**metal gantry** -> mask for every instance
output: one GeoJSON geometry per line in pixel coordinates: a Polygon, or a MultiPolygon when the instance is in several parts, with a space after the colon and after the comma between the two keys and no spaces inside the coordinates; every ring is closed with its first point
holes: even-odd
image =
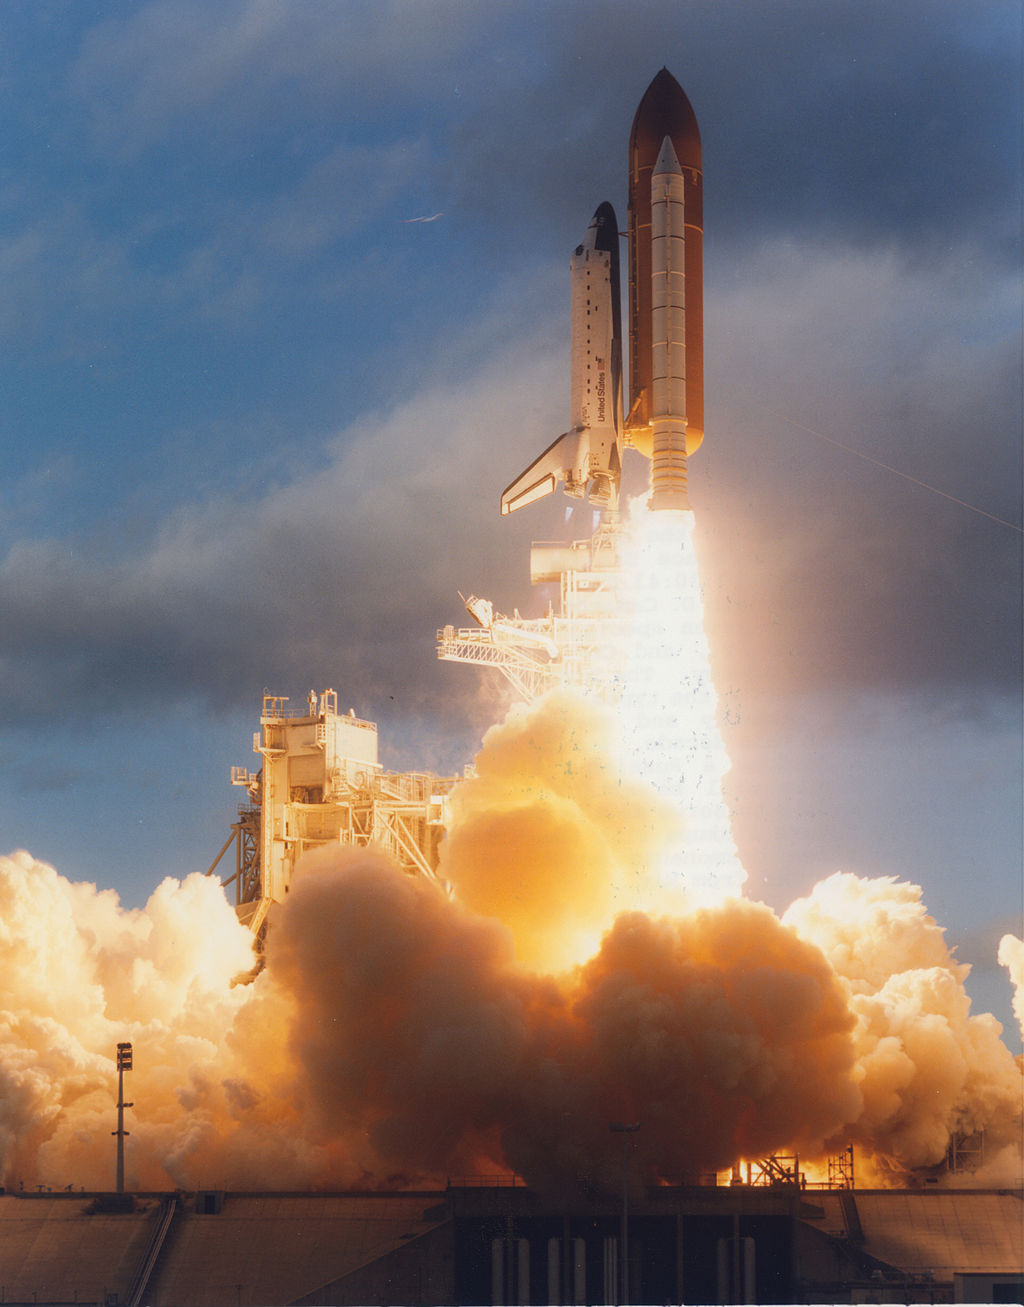
{"type": "Polygon", "coordinates": [[[558,606],[550,603],[543,618],[523,618],[516,610],[510,617],[495,611],[490,601],[472,595],[463,602],[478,626],[469,628],[444,627],[437,631],[437,656],[443,660],[493,667],[504,676],[520,699],[530,703],[557,686],[573,686],[612,700],[619,694],[618,660],[610,655],[624,619],[619,586],[620,527],[616,519],[603,523],[591,538],[568,545],[537,543],[531,549],[531,583],[559,586],[558,606]]]}
{"type": "Polygon", "coordinates": [[[236,912],[261,944],[271,906],[287,894],[297,860],[309,849],[332,844],[379,848],[406,872],[423,876],[444,888],[437,874],[439,845],[444,825],[447,794],[460,777],[438,777],[424,772],[386,773],[377,761],[377,725],[338,711],[336,692],[327,689],[320,695],[310,692],[304,708],[292,708],[287,697],[265,694],[254,748],[263,762],[257,771],[233,766],[230,780],[247,791],[248,802],[238,808],[238,818],[207,874],[213,874],[232,844],[235,850],[235,869],[221,884],[235,887],[236,912]]]}

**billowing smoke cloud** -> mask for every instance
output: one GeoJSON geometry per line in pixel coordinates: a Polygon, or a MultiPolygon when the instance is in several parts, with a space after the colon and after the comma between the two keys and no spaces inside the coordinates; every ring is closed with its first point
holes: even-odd
{"type": "Polygon", "coordinates": [[[251,943],[216,883],[200,876],[161,883],[142,911],[123,911],[114,893],[67,881],[51,868],[22,852],[0,859],[0,1133],[6,1182],[90,1183],[113,1188],[111,1064],[116,1043],[128,1039],[141,1051],[130,1085],[141,1109],[131,1126],[133,1169],[139,1183],[166,1182],[165,1156],[189,1148],[188,1137],[199,1125],[186,1117],[178,1090],[216,1065],[218,1077],[231,1077],[230,1065],[222,1060],[226,1036],[246,998],[244,987],[232,987],[232,979],[253,967],[251,943]]]}
{"type": "Polygon", "coordinates": [[[920,888],[888,877],[865,881],[848,874],[835,874],[816,887],[809,897],[795,902],[782,919],[823,950],[847,990],[850,1011],[856,1018],[857,1078],[863,1097],[863,1110],[844,1135],[874,1155],[880,1165],[901,1171],[941,1163],[952,1137],[986,1131],[990,1153],[1020,1141],[1021,1072],[1001,1039],[1001,1026],[990,1014],[970,1015],[970,1001],[962,985],[971,968],[956,961],[944,943],[943,932],[922,904],[920,888]]]}
{"type": "MultiPolygon", "coordinates": [[[[657,907],[646,870],[660,844],[678,836],[670,812],[610,759],[604,709],[561,696],[510,716],[486,738],[474,776],[456,791],[444,868],[454,894],[398,870],[374,850],[323,848],[307,855],[269,934],[265,970],[251,981],[251,942],[213,880],[164,881],[142,911],[125,912],[113,894],[70,883],[23,852],[0,860],[0,1143],[5,1184],[112,1187],[116,1042],[131,1039],[137,1052],[128,1087],[128,1182],[133,1187],[305,1187],[442,1182],[447,1176],[513,1170],[548,1191],[614,1187],[620,1181],[621,1145],[609,1122],[640,1122],[632,1141],[637,1179],[677,1181],[746,1158],[796,1149],[806,1161],[853,1141],[860,1174],[892,1180],[940,1161],[953,1135],[986,1129],[990,1156],[1020,1138],[1021,1077],[992,1016],[971,1016],[958,965],[913,885],[836,874],[778,919],[766,906],[734,898],[689,912],[657,907]],[[563,965],[562,935],[579,940],[604,930],[580,965],[563,965]]],[[[1003,960],[1016,966],[1020,953],[1004,941],[1003,960]]]]}
{"type": "Polygon", "coordinates": [[[1024,1035],[1024,941],[1008,933],[1001,939],[998,952],[998,962],[1009,970],[1011,982],[1014,986],[1013,1011],[1024,1035]]]}
{"type": "Polygon", "coordinates": [[[477,912],[498,918],[513,930],[519,960],[550,971],[590,956],[615,910],[643,905],[652,889],[656,858],[680,829],[680,819],[674,806],[634,778],[614,756],[614,718],[598,704],[555,691],[544,700],[543,710],[514,707],[503,723],[489,730],[475,765],[475,776],[455,789],[440,871],[453,883],[458,899],[477,912]]]}
{"type": "Polygon", "coordinates": [[[642,1122],[637,1152],[649,1177],[679,1180],[686,1171],[728,1164],[738,1149],[762,1152],[796,1140],[814,1148],[859,1110],[853,1074],[852,1022],[841,987],[822,956],[759,905],[736,902],[680,920],[622,913],[589,963],[560,977],[544,976],[517,963],[510,931],[395,870],[372,854],[323,853],[297,882],[271,941],[267,968],[294,998],[303,1018],[292,1039],[322,1138],[356,1138],[368,1148],[375,1173],[447,1174],[512,1167],[535,1184],[614,1183],[619,1145],[607,1132],[612,1119],[642,1122]]]}

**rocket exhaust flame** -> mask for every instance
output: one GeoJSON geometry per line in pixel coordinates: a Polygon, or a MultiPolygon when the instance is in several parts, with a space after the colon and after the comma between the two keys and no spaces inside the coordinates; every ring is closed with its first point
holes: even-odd
{"type": "Polygon", "coordinates": [[[664,849],[659,878],[665,890],[683,888],[688,906],[710,904],[739,893],[746,878],[734,844],[721,784],[730,766],[717,724],[717,700],[712,678],[693,534],[693,512],[633,513],[622,547],[623,602],[627,610],[628,647],[622,652],[623,690],[619,710],[623,742],[638,776],[671,801],[684,820],[679,842],[664,849]]]}

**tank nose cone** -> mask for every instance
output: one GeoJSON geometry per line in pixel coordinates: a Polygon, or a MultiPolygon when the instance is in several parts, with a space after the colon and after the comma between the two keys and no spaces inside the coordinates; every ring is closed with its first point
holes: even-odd
{"type": "Polygon", "coordinates": [[[667,69],[663,67],[653,79],[642,98],[635,115],[631,135],[631,147],[639,149],[642,156],[655,156],[665,136],[671,135],[681,168],[701,168],[701,145],[699,129],[694,111],[683,89],[667,69]]]}

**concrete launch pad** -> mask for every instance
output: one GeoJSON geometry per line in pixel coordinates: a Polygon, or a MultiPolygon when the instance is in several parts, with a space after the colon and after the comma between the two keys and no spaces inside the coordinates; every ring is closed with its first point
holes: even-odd
{"type": "MultiPolygon", "coordinates": [[[[616,1303],[620,1204],[613,1199],[557,1203],[519,1185],[453,1184],[435,1191],[328,1194],[221,1193],[134,1195],[127,1210],[113,1210],[112,1195],[32,1194],[0,1196],[0,1286],[5,1304],[149,1304],[153,1307],[275,1304],[616,1303]]],[[[629,1208],[632,1302],[882,1303],[1019,1302],[1022,1286],[1024,1207],[1019,1193],[993,1190],[853,1190],[810,1192],[793,1189],[666,1187],[646,1191],[629,1208]]]]}

